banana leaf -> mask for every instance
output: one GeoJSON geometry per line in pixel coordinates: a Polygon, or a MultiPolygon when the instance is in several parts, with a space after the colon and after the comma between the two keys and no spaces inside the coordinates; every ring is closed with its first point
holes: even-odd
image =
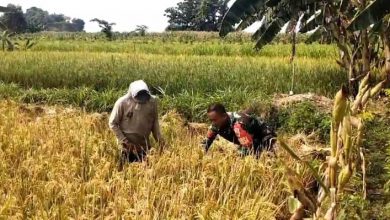
{"type": "Polygon", "coordinates": [[[245,30],[245,29],[253,24],[258,21],[260,21],[262,16],[256,15],[254,16],[252,16],[248,17],[242,21],[239,25],[236,30],[239,31],[245,30]]]}
{"type": "Polygon", "coordinates": [[[381,21],[386,15],[390,13],[390,1],[388,0],[376,0],[369,5],[363,10],[352,20],[347,29],[352,31],[356,31],[368,28],[370,25],[375,24],[381,21]]]}
{"type": "Polygon", "coordinates": [[[234,31],[234,26],[243,20],[247,19],[247,17],[253,16],[263,9],[265,8],[265,4],[266,0],[236,0],[225,15],[222,22],[221,27],[219,34],[222,37],[226,36],[229,32],[234,31]]]}
{"type": "Polygon", "coordinates": [[[262,22],[260,27],[258,29],[252,36],[252,40],[255,41],[259,40],[260,38],[270,25],[272,22],[273,21],[269,21],[267,17],[265,17],[262,22]]]}
{"type": "Polygon", "coordinates": [[[278,18],[272,21],[272,22],[269,26],[261,36],[259,40],[257,42],[255,46],[255,49],[259,50],[264,46],[272,41],[275,37],[281,30],[283,26],[287,23],[289,19],[278,18]]]}
{"type": "Polygon", "coordinates": [[[288,24],[286,29],[286,33],[291,33],[291,32],[296,30],[296,24],[297,26],[298,20],[296,19],[291,19],[288,24]]]}
{"type": "Polygon", "coordinates": [[[266,6],[271,7],[277,6],[281,0],[269,0],[266,2],[266,6]]]}
{"type": "Polygon", "coordinates": [[[320,27],[316,29],[308,38],[305,42],[306,44],[310,44],[314,42],[319,40],[323,35],[325,31],[323,27],[320,27]]]}
{"type": "Polygon", "coordinates": [[[302,25],[302,26],[299,31],[301,33],[306,33],[310,31],[315,29],[318,26],[322,24],[323,18],[323,12],[321,9],[321,11],[315,14],[313,18],[309,19],[307,22],[303,22],[302,25]]]}

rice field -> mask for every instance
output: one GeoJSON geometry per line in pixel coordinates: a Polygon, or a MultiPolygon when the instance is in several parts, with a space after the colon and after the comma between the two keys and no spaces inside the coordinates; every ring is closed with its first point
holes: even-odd
{"type": "MultiPolygon", "coordinates": [[[[292,90],[296,93],[313,93],[331,98],[346,80],[346,72],[340,69],[335,61],[337,51],[334,45],[299,45],[294,69],[289,60],[291,46],[284,44],[275,44],[268,46],[261,52],[253,51],[248,36],[220,40],[214,36],[202,33],[198,35],[152,36],[145,38],[125,38],[107,42],[89,35],[75,35],[71,34],[31,36],[37,43],[30,51],[0,52],[0,219],[247,219],[285,219],[289,216],[287,200],[291,193],[286,181],[285,167],[294,168],[308,185],[312,180],[306,169],[295,162],[283,151],[277,151],[276,157],[265,154],[258,160],[252,157],[240,158],[232,145],[220,140],[209,154],[205,154],[199,144],[205,132],[190,131],[186,125],[187,121],[204,122],[207,105],[214,102],[222,102],[231,110],[239,110],[253,106],[259,111],[267,105],[275,94],[286,93],[292,90]],[[144,79],[150,86],[153,94],[158,96],[163,134],[167,141],[165,149],[152,149],[147,161],[139,164],[130,164],[121,172],[117,171],[118,147],[115,139],[107,124],[107,115],[118,97],[126,93],[130,81],[144,79]]],[[[289,140],[290,144],[298,154],[306,155],[300,141],[289,140]]],[[[298,117],[287,121],[297,127],[306,126],[293,124],[303,121],[298,117]]],[[[319,119],[320,124],[328,122],[319,119]]]]}
{"type": "Polygon", "coordinates": [[[99,39],[95,40],[78,39],[73,35],[50,35],[34,36],[35,45],[30,51],[0,52],[0,91],[3,91],[0,97],[11,97],[24,102],[56,104],[66,104],[83,108],[89,111],[110,111],[116,98],[125,93],[130,82],[137,79],[144,79],[150,86],[154,94],[159,96],[163,113],[175,108],[189,120],[204,120],[204,109],[209,103],[217,101],[224,102],[231,108],[246,107],[258,102],[264,102],[274,93],[288,93],[291,89],[296,93],[305,93],[310,92],[332,97],[341,85],[346,82],[346,72],[340,69],[335,61],[337,51],[334,45],[298,45],[297,56],[293,65],[289,62],[291,46],[287,44],[276,44],[268,46],[260,52],[254,51],[248,38],[233,41],[220,40],[212,34],[191,35],[184,33],[165,38],[164,35],[151,36],[144,38],[137,37],[108,42],[99,39]],[[188,43],[182,39],[192,39],[188,43]]]}
{"type": "Polygon", "coordinates": [[[288,213],[285,202],[288,195],[288,189],[285,183],[283,166],[297,167],[285,154],[279,153],[277,158],[264,155],[259,161],[251,157],[242,158],[237,155],[232,146],[223,142],[219,142],[207,156],[199,146],[200,136],[183,128],[183,122],[177,114],[172,112],[162,117],[162,128],[168,144],[162,155],[157,149],[153,149],[146,163],[128,165],[123,172],[117,171],[118,150],[115,138],[108,128],[107,119],[104,115],[86,113],[78,110],[60,107],[50,107],[28,106],[9,101],[0,101],[0,108],[0,208],[0,218],[62,219],[89,219],[93,218],[108,219],[272,219],[276,217],[284,219],[288,213]]]}

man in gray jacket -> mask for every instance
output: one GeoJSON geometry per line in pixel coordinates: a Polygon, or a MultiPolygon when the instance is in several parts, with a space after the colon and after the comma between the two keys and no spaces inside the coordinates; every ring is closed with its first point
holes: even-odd
{"type": "Polygon", "coordinates": [[[155,140],[160,143],[162,140],[158,118],[157,101],[150,93],[150,91],[146,83],[142,79],[131,83],[127,94],[117,100],[110,116],[109,123],[110,128],[112,129],[122,147],[122,151],[120,165],[120,170],[123,166],[123,163],[127,161],[132,162],[139,162],[143,160],[150,147],[149,135],[152,133],[155,140]]]}

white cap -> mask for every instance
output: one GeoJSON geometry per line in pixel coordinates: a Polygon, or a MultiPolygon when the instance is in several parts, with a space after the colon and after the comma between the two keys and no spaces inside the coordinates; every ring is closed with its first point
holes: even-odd
{"type": "Polygon", "coordinates": [[[133,98],[141,91],[147,91],[150,95],[150,91],[146,83],[142,80],[138,80],[133,82],[132,82],[129,87],[129,92],[133,98]]]}

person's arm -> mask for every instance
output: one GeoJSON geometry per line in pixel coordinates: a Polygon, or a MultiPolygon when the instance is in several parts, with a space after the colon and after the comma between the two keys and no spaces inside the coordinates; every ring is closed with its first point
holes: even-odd
{"type": "Polygon", "coordinates": [[[159,123],[158,112],[158,104],[156,99],[155,107],[154,124],[153,122],[152,132],[154,139],[158,142],[163,142],[163,137],[162,139],[161,131],[159,123]]]}
{"type": "Polygon", "coordinates": [[[120,101],[118,100],[115,104],[110,116],[109,121],[109,126],[114,133],[118,140],[118,142],[123,144],[127,143],[127,140],[125,136],[120,128],[120,123],[122,119],[123,115],[123,109],[122,109],[120,101]]]}
{"type": "Polygon", "coordinates": [[[207,152],[216,138],[218,134],[217,133],[213,127],[211,126],[208,131],[207,133],[207,137],[206,138],[203,142],[203,146],[206,152],[207,152]]]}
{"type": "Polygon", "coordinates": [[[243,147],[250,149],[253,147],[253,135],[252,135],[244,128],[243,124],[239,123],[235,123],[234,126],[234,130],[236,137],[237,137],[240,144],[243,147]]]}

